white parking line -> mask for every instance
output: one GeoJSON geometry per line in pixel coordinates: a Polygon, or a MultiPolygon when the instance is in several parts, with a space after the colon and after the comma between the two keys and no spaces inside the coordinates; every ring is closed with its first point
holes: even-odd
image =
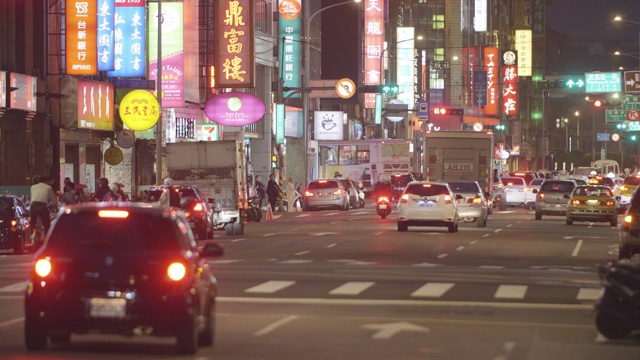
{"type": "Polygon", "coordinates": [[[269,237],[277,234],[275,233],[269,233],[262,235],[265,237],[269,237]]]}
{"type": "Polygon", "coordinates": [[[328,213],[323,215],[324,216],[331,216],[339,214],[336,212],[332,213],[328,213]]]}
{"type": "Polygon", "coordinates": [[[448,256],[449,255],[445,253],[443,254],[438,255],[439,260],[440,259],[444,258],[448,256]]]}
{"type": "Polygon", "coordinates": [[[470,244],[475,244],[479,241],[477,240],[473,240],[475,241],[471,241],[470,244]]]}
{"type": "Polygon", "coordinates": [[[263,328],[254,333],[254,336],[261,336],[266,335],[277,329],[279,327],[299,318],[299,316],[295,315],[290,315],[263,328]]]}
{"type": "Polygon", "coordinates": [[[508,228],[513,226],[513,224],[508,224],[507,226],[508,228]]]}
{"type": "Polygon", "coordinates": [[[460,246],[455,250],[460,251],[464,249],[464,246],[460,246]]]}
{"type": "Polygon", "coordinates": [[[302,255],[310,253],[312,251],[304,251],[300,252],[294,254],[296,255],[302,255]]]}
{"type": "Polygon", "coordinates": [[[523,285],[500,285],[495,293],[494,297],[498,299],[523,299],[526,293],[528,287],[523,285]]]}
{"type": "Polygon", "coordinates": [[[330,248],[331,248],[337,245],[337,243],[333,243],[331,244],[330,244],[325,247],[330,248]]]}
{"type": "Polygon", "coordinates": [[[502,230],[500,227],[498,230],[497,228],[494,232],[494,233],[498,233],[502,231],[502,230]]]}
{"type": "Polygon", "coordinates": [[[22,282],[21,282],[5,286],[0,288],[0,292],[20,292],[26,289],[26,282],[24,281],[22,282]]]}
{"type": "Polygon", "coordinates": [[[370,287],[374,285],[374,282],[358,282],[352,281],[344,284],[334,289],[329,292],[330,295],[358,295],[370,287]]]}
{"type": "Polygon", "coordinates": [[[456,284],[452,283],[427,283],[421,287],[411,294],[412,297],[422,297],[437,298],[441,297],[456,284]]]}
{"type": "Polygon", "coordinates": [[[489,237],[490,235],[491,234],[487,234],[483,235],[483,238],[489,237]]]}
{"type": "Polygon", "coordinates": [[[297,215],[296,218],[308,217],[312,215],[309,213],[302,213],[304,214],[297,215]]]}
{"type": "Polygon", "coordinates": [[[237,242],[242,241],[247,239],[245,238],[238,238],[240,239],[235,239],[231,241],[233,242],[237,242]]]}
{"type": "Polygon", "coordinates": [[[261,284],[250,288],[245,290],[246,293],[255,293],[272,294],[295,284],[295,281],[268,281],[261,284]]]}
{"type": "Polygon", "coordinates": [[[576,257],[578,254],[582,245],[583,241],[581,238],[577,243],[572,254],[573,257],[576,257]]]}

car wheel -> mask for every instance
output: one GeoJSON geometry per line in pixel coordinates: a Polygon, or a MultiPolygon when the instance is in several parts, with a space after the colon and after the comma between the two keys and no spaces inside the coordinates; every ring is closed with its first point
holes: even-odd
{"type": "Polygon", "coordinates": [[[567,217],[566,220],[566,224],[569,225],[573,225],[573,221],[572,219],[567,217]]]}
{"type": "Polygon", "coordinates": [[[13,253],[19,255],[24,254],[25,252],[24,238],[24,234],[21,235],[17,241],[17,242],[13,250],[13,253]]]}
{"type": "Polygon", "coordinates": [[[486,222],[487,220],[486,215],[484,216],[482,216],[476,219],[476,223],[477,227],[483,228],[481,227],[486,227],[486,222]]]}
{"type": "Polygon", "coordinates": [[[193,354],[197,351],[198,343],[198,332],[196,323],[195,318],[192,318],[189,325],[185,328],[178,331],[176,335],[176,340],[177,352],[182,355],[189,355],[193,354]]]}
{"type": "Polygon", "coordinates": [[[216,317],[215,316],[215,304],[213,299],[211,299],[211,304],[209,307],[209,311],[206,319],[205,328],[199,333],[198,338],[198,346],[203,347],[207,346],[211,346],[214,344],[215,330],[216,317]]]}
{"type": "Polygon", "coordinates": [[[449,234],[450,233],[456,232],[455,231],[455,225],[452,223],[448,224],[447,225],[449,234]]]}
{"type": "Polygon", "coordinates": [[[236,235],[243,235],[243,228],[241,223],[239,222],[233,223],[233,227],[232,225],[233,230],[233,234],[236,235]]]}
{"type": "Polygon", "coordinates": [[[408,230],[408,226],[406,222],[402,222],[400,220],[397,224],[397,228],[399,232],[406,232],[408,230]]]}
{"type": "Polygon", "coordinates": [[[624,337],[630,333],[632,329],[627,322],[606,311],[598,311],[596,318],[596,326],[599,332],[604,336],[609,339],[619,339],[624,337]]]}
{"type": "Polygon", "coordinates": [[[61,332],[63,333],[59,333],[50,335],[50,339],[52,343],[61,344],[69,344],[71,339],[71,333],[69,332],[61,332]]]}
{"type": "Polygon", "coordinates": [[[47,345],[47,331],[44,327],[33,324],[33,322],[28,319],[25,319],[24,327],[25,343],[26,349],[32,351],[45,350],[47,345]]]}
{"type": "Polygon", "coordinates": [[[507,205],[506,202],[502,201],[500,201],[499,205],[499,209],[500,211],[504,211],[507,209],[507,205]]]}
{"type": "Polygon", "coordinates": [[[233,224],[231,223],[227,223],[225,227],[226,235],[228,236],[232,236],[233,234],[233,224]]]}
{"type": "Polygon", "coordinates": [[[618,222],[617,221],[617,217],[613,219],[611,219],[610,224],[611,227],[617,227],[618,222]]]}
{"type": "Polygon", "coordinates": [[[542,218],[542,213],[537,211],[535,213],[535,220],[541,220],[542,218]]]}

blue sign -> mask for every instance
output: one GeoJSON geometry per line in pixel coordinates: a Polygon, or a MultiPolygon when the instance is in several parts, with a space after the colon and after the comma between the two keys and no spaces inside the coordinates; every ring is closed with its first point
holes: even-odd
{"type": "Polygon", "coordinates": [[[276,104],[276,144],[284,144],[285,134],[285,104],[276,104]]]}
{"type": "Polygon", "coordinates": [[[606,133],[597,133],[597,141],[609,141],[610,139],[610,134],[606,133]]]}
{"type": "Polygon", "coordinates": [[[473,106],[487,106],[487,71],[481,70],[483,71],[473,71],[473,106]]]}
{"type": "Polygon", "coordinates": [[[123,7],[117,6],[115,14],[115,27],[114,70],[107,73],[108,77],[146,77],[146,14],[145,7],[123,7]]]}
{"type": "Polygon", "coordinates": [[[98,7],[98,38],[97,53],[98,70],[103,71],[114,70],[114,57],[113,53],[114,49],[114,32],[115,26],[114,22],[115,18],[115,0],[100,0],[98,7]]]}
{"type": "Polygon", "coordinates": [[[429,119],[429,101],[425,100],[419,100],[418,103],[418,116],[419,120],[424,121],[428,121],[429,119]]]}

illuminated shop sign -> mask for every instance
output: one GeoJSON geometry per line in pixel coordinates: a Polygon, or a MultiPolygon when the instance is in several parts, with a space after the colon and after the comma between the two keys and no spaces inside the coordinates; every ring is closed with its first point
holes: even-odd
{"type": "Polygon", "coordinates": [[[120,116],[123,122],[129,129],[137,131],[142,131],[150,129],[155,125],[160,117],[160,110],[158,101],[152,94],[145,90],[135,90],[128,93],[120,102],[119,111],[120,116]]]}
{"type": "Polygon", "coordinates": [[[110,83],[79,79],[77,82],[78,106],[77,110],[78,118],[77,128],[81,129],[102,130],[113,131],[114,117],[113,111],[114,107],[114,85],[110,83]]]}
{"type": "Polygon", "coordinates": [[[116,0],[115,17],[114,23],[115,27],[114,38],[115,43],[114,48],[114,65],[108,73],[109,77],[146,77],[146,17],[145,0],[138,0],[133,2],[126,0],[116,0]]]}
{"type": "Polygon", "coordinates": [[[516,30],[515,33],[516,45],[516,49],[518,56],[517,64],[518,70],[518,76],[532,76],[532,30],[516,30]]]}
{"type": "Polygon", "coordinates": [[[211,120],[222,125],[229,126],[243,126],[251,124],[261,119],[264,115],[266,111],[266,107],[263,101],[258,97],[249,93],[237,92],[229,92],[216,95],[209,99],[205,105],[204,110],[207,117],[211,120]]]}
{"type": "MultiPolygon", "coordinates": [[[[382,60],[384,48],[384,2],[377,0],[364,0],[364,85],[379,85],[383,83],[384,77],[382,66],[382,60]]],[[[365,93],[365,108],[375,108],[375,93],[365,93]]]]}
{"type": "Polygon", "coordinates": [[[10,92],[10,99],[9,108],[31,111],[36,111],[37,107],[36,95],[37,87],[37,77],[35,77],[17,73],[10,73],[9,80],[9,87],[16,89],[10,92]]]}
{"type": "Polygon", "coordinates": [[[416,80],[414,75],[415,63],[415,52],[414,27],[397,27],[397,42],[396,46],[397,50],[397,60],[396,77],[399,90],[397,98],[407,105],[409,110],[413,109],[415,100],[414,95],[416,80]]]}
{"type": "MultiPolygon", "coordinates": [[[[279,44],[279,60],[282,65],[282,70],[283,86],[288,87],[300,87],[301,39],[301,13],[302,9],[301,0],[279,0],[279,39],[283,39],[279,44]]],[[[290,95],[290,97],[300,97],[299,93],[290,95]]]]}
{"type": "Polygon", "coordinates": [[[518,78],[517,55],[515,51],[509,50],[503,52],[502,61],[502,82],[503,86],[502,91],[502,99],[503,113],[508,116],[516,116],[518,112],[518,78]]]}
{"type": "Polygon", "coordinates": [[[70,75],[94,75],[98,73],[97,60],[97,19],[98,9],[97,2],[93,0],[66,0],[66,73],[70,75]]]}
{"type": "Polygon", "coordinates": [[[216,87],[223,88],[254,88],[254,68],[255,64],[254,53],[254,33],[253,18],[254,0],[220,0],[215,2],[215,32],[219,37],[215,44],[216,87]]]}
{"type": "Polygon", "coordinates": [[[8,74],[4,71],[0,71],[0,108],[6,108],[7,106],[7,102],[6,95],[7,97],[6,86],[6,74],[8,74]]]}
{"type": "Polygon", "coordinates": [[[113,70],[114,66],[114,34],[115,26],[114,22],[115,18],[115,0],[98,0],[98,48],[97,46],[98,55],[97,59],[98,63],[98,71],[104,71],[113,70]]]}
{"type": "MultiPolygon", "coordinates": [[[[162,108],[179,108],[184,106],[185,97],[184,92],[184,41],[183,2],[163,2],[162,7],[162,15],[164,20],[162,23],[162,68],[161,74],[162,108]]],[[[157,48],[158,31],[157,22],[157,3],[150,3],[149,32],[149,80],[157,80],[158,75],[157,48]]]]}
{"type": "Polygon", "coordinates": [[[498,68],[499,52],[497,47],[484,47],[484,70],[487,71],[487,104],[484,108],[484,113],[488,115],[498,115],[498,100],[499,90],[498,86],[499,80],[498,68]]]}

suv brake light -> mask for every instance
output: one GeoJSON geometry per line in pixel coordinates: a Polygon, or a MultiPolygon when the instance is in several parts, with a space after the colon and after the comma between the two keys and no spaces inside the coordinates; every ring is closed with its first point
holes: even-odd
{"type": "Polygon", "coordinates": [[[446,204],[451,204],[452,202],[452,197],[449,195],[444,195],[444,200],[446,204]]]}
{"type": "Polygon", "coordinates": [[[183,263],[175,262],[171,264],[170,264],[168,268],[167,269],[167,274],[171,280],[177,281],[181,280],[185,277],[186,273],[186,268],[183,263]]]}
{"type": "Polygon", "coordinates": [[[45,277],[49,275],[51,273],[52,267],[49,257],[46,258],[37,260],[36,264],[35,265],[35,271],[37,275],[41,277],[45,277]]]}
{"type": "Polygon", "coordinates": [[[316,195],[314,193],[309,191],[305,191],[305,197],[312,197],[316,195]]]}
{"type": "Polygon", "coordinates": [[[342,190],[338,189],[339,190],[335,190],[332,194],[334,195],[338,195],[342,194],[342,190]]]}
{"type": "Polygon", "coordinates": [[[194,205],[193,210],[196,211],[203,211],[204,207],[203,207],[202,203],[198,203],[194,205]]]}

